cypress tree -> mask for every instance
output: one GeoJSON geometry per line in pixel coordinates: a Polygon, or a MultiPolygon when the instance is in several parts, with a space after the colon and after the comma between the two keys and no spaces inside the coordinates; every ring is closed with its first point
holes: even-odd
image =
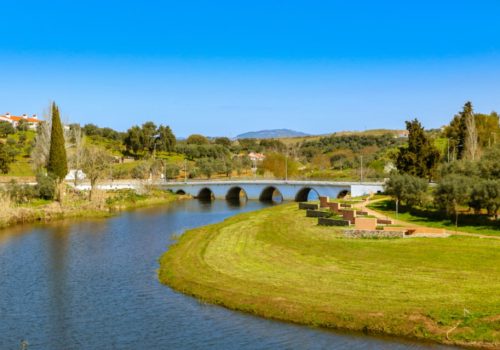
{"type": "Polygon", "coordinates": [[[440,155],[438,151],[425,134],[424,129],[418,120],[414,119],[413,121],[407,121],[406,125],[409,132],[408,143],[408,147],[401,147],[396,161],[396,165],[399,171],[403,173],[422,178],[428,177],[427,178],[431,179],[434,170],[438,163],[440,155]]]}
{"type": "Polygon", "coordinates": [[[66,151],[65,148],[65,143],[62,126],[59,113],[59,109],[55,103],[52,104],[52,118],[51,135],[49,155],[48,159],[47,168],[48,173],[53,175],[60,182],[64,179],[68,172],[66,151]]]}

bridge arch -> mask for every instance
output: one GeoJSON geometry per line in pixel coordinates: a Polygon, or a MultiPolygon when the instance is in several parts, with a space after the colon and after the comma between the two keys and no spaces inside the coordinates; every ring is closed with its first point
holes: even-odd
{"type": "Polygon", "coordinates": [[[203,187],[198,193],[197,198],[201,200],[203,200],[210,201],[215,199],[215,196],[213,192],[210,188],[206,187],[203,187]]]}
{"type": "Polygon", "coordinates": [[[226,200],[237,201],[245,200],[245,202],[248,198],[246,191],[241,187],[239,186],[234,186],[229,189],[226,195],[226,200]]]}
{"type": "Polygon", "coordinates": [[[312,191],[319,199],[319,192],[315,189],[311,187],[302,187],[297,193],[295,197],[295,201],[298,202],[304,202],[308,201],[309,196],[311,192],[312,191]]]}
{"type": "Polygon", "coordinates": [[[337,196],[337,198],[340,198],[338,199],[342,198],[347,197],[345,196],[350,195],[350,191],[348,190],[342,190],[342,192],[341,190],[337,196]]]}
{"type": "Polygon", "coordinates": [[[261,201],[268,202],[282,202],[283,200],[283,196],[281,192],[276,187],[272,186],[267,186],[269,187],[264,188],[261,193],[259,197],[260,202],[261,201]]]}
{"type": "Polygon", "coordinates": [[[178,189],[175,193],[175,194],[180,195],[184,195],[187,193],[182,189],[178,189]]]}

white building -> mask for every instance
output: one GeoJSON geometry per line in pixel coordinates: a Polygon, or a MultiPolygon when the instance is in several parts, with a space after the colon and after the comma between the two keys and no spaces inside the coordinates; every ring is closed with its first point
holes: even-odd
{"type": "Polygon", "coordinates": [[[33,130],[37,130],[36,129],[38,125],[42,121],[37,118],[36,114],[34,114],[30,117],[26,114],[21,115],[23,116],[13,116],[8,112],[3,115],[0,115],[0,121],[5,121],[10,123],[15,127],[17,127],[20,121],[23,120],[25,121],[29,129],[33,130]]]}

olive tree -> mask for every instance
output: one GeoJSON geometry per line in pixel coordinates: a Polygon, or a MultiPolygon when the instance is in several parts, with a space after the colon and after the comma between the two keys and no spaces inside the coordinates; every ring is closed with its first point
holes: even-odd
{"type": "Polygon", "coordinates": [[[385,185],[385,192],[393,197],[396,202],[397,208],[401,202],[410,207],[422,204],[426,194],[428,186],[427,181],[418,177],[407,174],[403,174],[393,173],[385,185]]]}

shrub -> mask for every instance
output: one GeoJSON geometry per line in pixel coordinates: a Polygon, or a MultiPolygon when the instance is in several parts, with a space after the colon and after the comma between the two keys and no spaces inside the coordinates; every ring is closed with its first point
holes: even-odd
{"type": "Polygon", "coordinates": [[[12,201],[18,204],[31,202],[31,200],[39,197],[38,189],[34,186],[22,184],[18,184],[14,179],[7,186],[6,191],[10,197],[12,201]]]}
{"type": "Polygon", "coordinates": [[[36,187],[40,198],[49,200],[54,199],[54,197],[56,189],[56,183],[54,178],[41,172],[39,172],[36,177],[37,181],[37,183],[36,187]]]}

